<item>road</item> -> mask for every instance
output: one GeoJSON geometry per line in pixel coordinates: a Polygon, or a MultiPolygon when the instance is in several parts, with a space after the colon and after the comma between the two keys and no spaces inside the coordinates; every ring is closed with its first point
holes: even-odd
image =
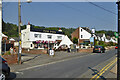
{"type": "MultiPolygon", "coordinates": [[[[115,50],[111,50],[104,53],[91,53],[88,55],[81,56],[75,57],[71,59],[59,62],[49,64],[41,66],[35,67],[28,69],[17,72],[16,73],[16,78],[91,78],[105,66],[116,58],[116,52],[115,50]]],[[[114,66],[115,62],[114,64],[110,66],[110,68],[107,68],[104,74],[102,75],[101,74],[100,79],[101,77],[102,76],[102,78],[105,78],[108,73],[109,73],[109,70],[110,69],[114,66]]],[[[114,78],[117,76],[115,75],[113,78],[114,78]]]]}

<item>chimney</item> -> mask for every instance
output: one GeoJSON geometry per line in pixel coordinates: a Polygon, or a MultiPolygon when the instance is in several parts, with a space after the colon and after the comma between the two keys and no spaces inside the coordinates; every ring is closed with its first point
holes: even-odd
{"type": "Polygon", "coordinates": [[[61,32],[62,32],[61,28],[60,27],[58,31],[61,32]]]}
{"type": "Polygon", "coordinates": [[[27,29],[30,29],[30,22],[28,22],[27,27],[27,29]]]}

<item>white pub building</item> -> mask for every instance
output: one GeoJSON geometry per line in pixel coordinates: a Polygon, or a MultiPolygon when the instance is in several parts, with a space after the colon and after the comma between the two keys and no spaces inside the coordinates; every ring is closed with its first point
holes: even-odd
{"type": "Polygon", "coordinates": [[[60,43],[64,38],[65,36],[62,31],[61,28],[59,31],[51,30],[36,29],[29,25],[31,24],[29,22],[28,25],[27,24],[26,29],[22,30],[21,31],[21,36],[22,48],[29,49],[43,49],[54,48],[58,48],[58,47],[60,43]]]}

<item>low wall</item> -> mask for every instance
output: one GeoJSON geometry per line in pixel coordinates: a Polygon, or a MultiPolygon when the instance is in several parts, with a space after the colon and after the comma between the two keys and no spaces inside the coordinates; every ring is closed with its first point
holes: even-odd
{"type": "Polygon", "coordinates": [[[93,48],[89,48],[91,49],[78,49],[78,52],[88,53],[92,53],[93,52],[93,48]]]}
{"type": "Polygon", "coordinates": [[[26,49],[22,49],[22,53],[26,53],[35,54],[47,54],[47,50],[39,49],[36,50],[32,49],[34,50],[29,50],[29,51],[26,49]]]}
{"type": "Polygon", "coordinates": [[[18,55],[17,54],[13,54],[11,55],[2,55],[2,57],[6,60],[8,64],[14,64],[18,62],[18,55]]]}

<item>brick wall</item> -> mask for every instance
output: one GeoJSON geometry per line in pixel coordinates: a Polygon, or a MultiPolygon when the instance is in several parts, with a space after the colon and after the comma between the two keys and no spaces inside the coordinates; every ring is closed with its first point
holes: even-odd
{"type": "Polygon", "coordinates": [[[34,50],[29,50],[29,51],[26,49],[22,49],[22,53],[26,53],[35,54],[47,54],[47,50],[40,49],[34,50]]]}
{"type": "Polygon", "coordinates": [[[90,53],[94,52],[93,51],[93,48],[89,48],[91,49],[78,49],[78,52],[90,53]]]}
{"type": "Polygon", "coordinates": [[[71,35],[71,39],[75,38],[79,38],[79,28],[77,28],[71,35]]]}

